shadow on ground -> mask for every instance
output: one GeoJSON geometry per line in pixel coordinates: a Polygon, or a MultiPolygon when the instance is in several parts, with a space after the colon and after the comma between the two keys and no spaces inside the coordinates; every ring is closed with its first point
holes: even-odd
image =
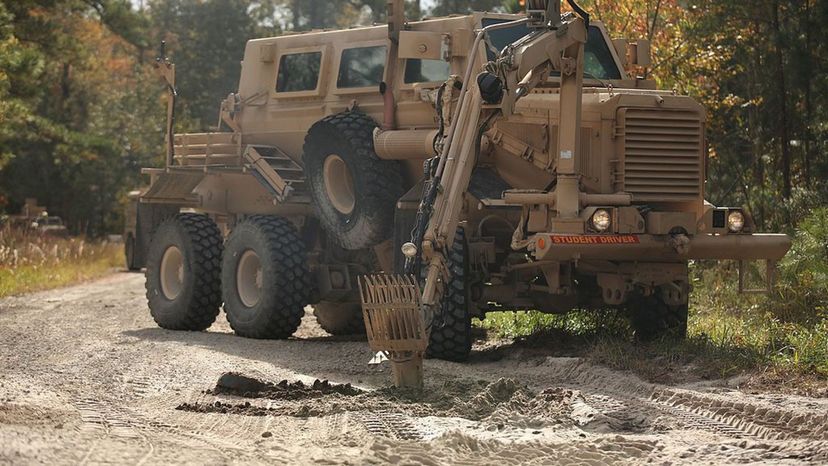
{"type": "MultiPolygon", "coordinates": [[[[494,339],[482,328],[475,329],[476,344],[473,352],[464,364],[468,366],[483,365],[505,359],[528,360],[542,360],[548,357],[580,357],[616,370],[630,371],[647,381],[669,385],[729,378],[754,372],[759,368],[762,355],[738,347],[714,344],[702,334],[683,341],[663,340],[645,344],[635,341],[627,331],[602,328],[591,330],[576,330],[555,328],[538,330],[528,335],[510,339],[494,339]]],[[[335,380],[340,376],[365,376],[373,381],[373,374],[381,384],[385,384],[388,370],[387,365],[366,367],[373,355],[364,336],[324,336],[312,335],[295,337],[285,340],[254,340],[219,331],[195,332],[172,331],[154,327],[121,332],[127,336],[158,342],[183,342],[242,358],[261,361],[315,377],[335,380]]],[[[451,370],[451,362],[429,360],[429,366],[451,370]]]]}

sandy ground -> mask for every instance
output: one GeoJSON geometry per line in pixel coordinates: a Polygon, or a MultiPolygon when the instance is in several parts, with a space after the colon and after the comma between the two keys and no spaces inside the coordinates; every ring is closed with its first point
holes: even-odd
{"type": "Polygon", "coordinates": [[[142,275],[120,273],[93,284],[0,300],[0,463],[119,463],[464,464],[602,464],[615,463],[700,464],[743,463],[788,464],[828,462],[828,401],[777,395],[745,395],[720,383],[678,387],[659,386],[576,359],[503,346],[476,351],[469,364],[426,361],[427,393],[420,395],[388,389],[389,367],[367,365],[372,355],[364,341],[327,337],[316,325],[309,311],[295,340],[259,341],[234,337],[223,317],[206,333],[172,332],[156,328],[145,305],[142,275]],[[221,375],[231,370],[276,383],[284,379],[294,384],[278,391],[233,394],[213,389],[221,375]],[[355,390],[314,389],[314,379],[353,384],[355,390]]]}

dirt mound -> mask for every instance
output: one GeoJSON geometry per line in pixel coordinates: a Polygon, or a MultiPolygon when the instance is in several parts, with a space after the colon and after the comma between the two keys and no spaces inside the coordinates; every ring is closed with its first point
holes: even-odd
{"type": "Polygon", "coordinates": [[[266,415],[303,417],[320,416],[343,411],[338,400],[342,397],[352,397],[365,393],[349,384],[337,384],[324,380],[316,380],[309,386],[300,381],[291,382],[286,379],[274,384],[238,373],[229,372],[221,375],[214,388],[203,391],[208,395],[227,395],[255,399],[278,400],[283,402],[276,405],[268,404],[264,406],[247,401],[238,403],[218,400],[210,403],[195,402],[191,403],[182,403],[175,408],[178,410],[203,413],[237,414],[252,416],[262,416],[266,415]],[[336,398],[331,402],[313,402],[324,397],[336,398]],[[302,402],[307,399],[310,403],[302,402]]]}
{"type": "Polygon", "coordinates": [[[297,400],[311,398],[319,398],[327,395],[336,394],[346,396],[354,396],[364,392],[355,388],[350,384],[337,384],[331,383],[327,380],[316,380],[309,386],[300,381],[291,382],[286,379],[274,384],[233,372],[229,372],[221,375],[216,384],[215,388],[205,391],[205,393],[216,395],[230,395],[251,398],[265,398],[275,400],[297,400]]]}

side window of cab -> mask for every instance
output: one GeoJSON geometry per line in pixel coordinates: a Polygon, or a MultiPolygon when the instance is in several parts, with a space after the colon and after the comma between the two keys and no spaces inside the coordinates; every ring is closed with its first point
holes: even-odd
{"type": "Polygon", "coordinates": [[[448,61],[441,60],[411,58],[406,59],[404,77],[404,84],[425,83],[441,83],[446,81],[450,74],[450,65],[448,61]]]}
{"type": "Polygon", "coordinates": [[[306,52],[285,53],[281,55],[278,61],[278,67],[276,83],[276,93],[293,95],[302,94],[313,94],[318,91],[320,83],[320,73],[322,61],[322,51],[308,51],[306,52]]]}
{"type": "Polygon", "coordinates": [[[383,80],[385,68],[387,50],[385,45],[344,49],[341,56],[336,85],[337,89],[371,88],[376,88],[383,80]]]}

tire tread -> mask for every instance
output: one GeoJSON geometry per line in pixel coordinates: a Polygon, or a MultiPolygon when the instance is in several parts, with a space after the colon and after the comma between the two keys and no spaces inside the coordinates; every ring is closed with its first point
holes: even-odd
{"type": "Polygon", "coordinates": [[[356,250],[375,246],[391,237],[396,202],[403,194],[403,179],[399,162],[380,159],[375,153],[373,141],[373,131],[378,125],[370,116],[357,111],[346,111],[325,117],[311,127],[305,139],[304,149],[307,172],[315,207],[322,223],[328,233],[345,249],[356,250]],[[324,212],[320,207],[323,203],[329,204],[322,179],[321,167],[331,145],[347,146],[355,155],[354,161],[359,165],[355,168],[364,176],[359,177],[365,185],[356,188],[359,193],[357,199],[359,215],[366,216],[366,221],[362,228],[343,228],[339,219],[324,212]]]}
{"type": "Polygon", "coordinates": [[[466,360],[470,353],[472,344],[471,325],[471,320],[468,308],[469,303],[467,293],[467,253],[463,228],[458,228],[453,245],[447,257],[452,277],[444,295],[442,305],[442,326],[432,327],[429,344],[426,352],[427,357],[460,362],[466,360]]]}
{"type": "MultiPolygon", "coordinates": [[[[163,222],[160,226],[173,224],[184,236],[192,251],[192,272],[195,279],[192,298],[189,302],[189,306],[174,320],[165,319],[151,308],[151,316],[160,327],[173,330],[203,331],[210,327],[215,321],[219,313],[222,300],[221,295],[221,261],[223,250],[223,238],[216,224],[206,215],[187,213],[181,213],[163,222]]],[[[149,279],[146,284],[147,298],[151,303],[152,294],[157,290],[151,289],[149,279]]],[[[188,251],[182,251],[186,258],[188,251]]]]}
{"type": "Polygon", "coordinates": [[[236,334],[249,338],[262,339],[284,339],[290,337],[299,327],[314,284],[307,266],[304,244],[293,224],[288,220],[282,217],[262,215],[253,215],[243,221],[254,225],[265,235],[267,248],[271,257],[283,267],[266,289],[277,290],[280,294],[279,299],[273,302],[271,309],[265,309],[263,321],[257,326],[251,328],[236,320],[231,312],[226,313],[229,324],[236,334]]]}

